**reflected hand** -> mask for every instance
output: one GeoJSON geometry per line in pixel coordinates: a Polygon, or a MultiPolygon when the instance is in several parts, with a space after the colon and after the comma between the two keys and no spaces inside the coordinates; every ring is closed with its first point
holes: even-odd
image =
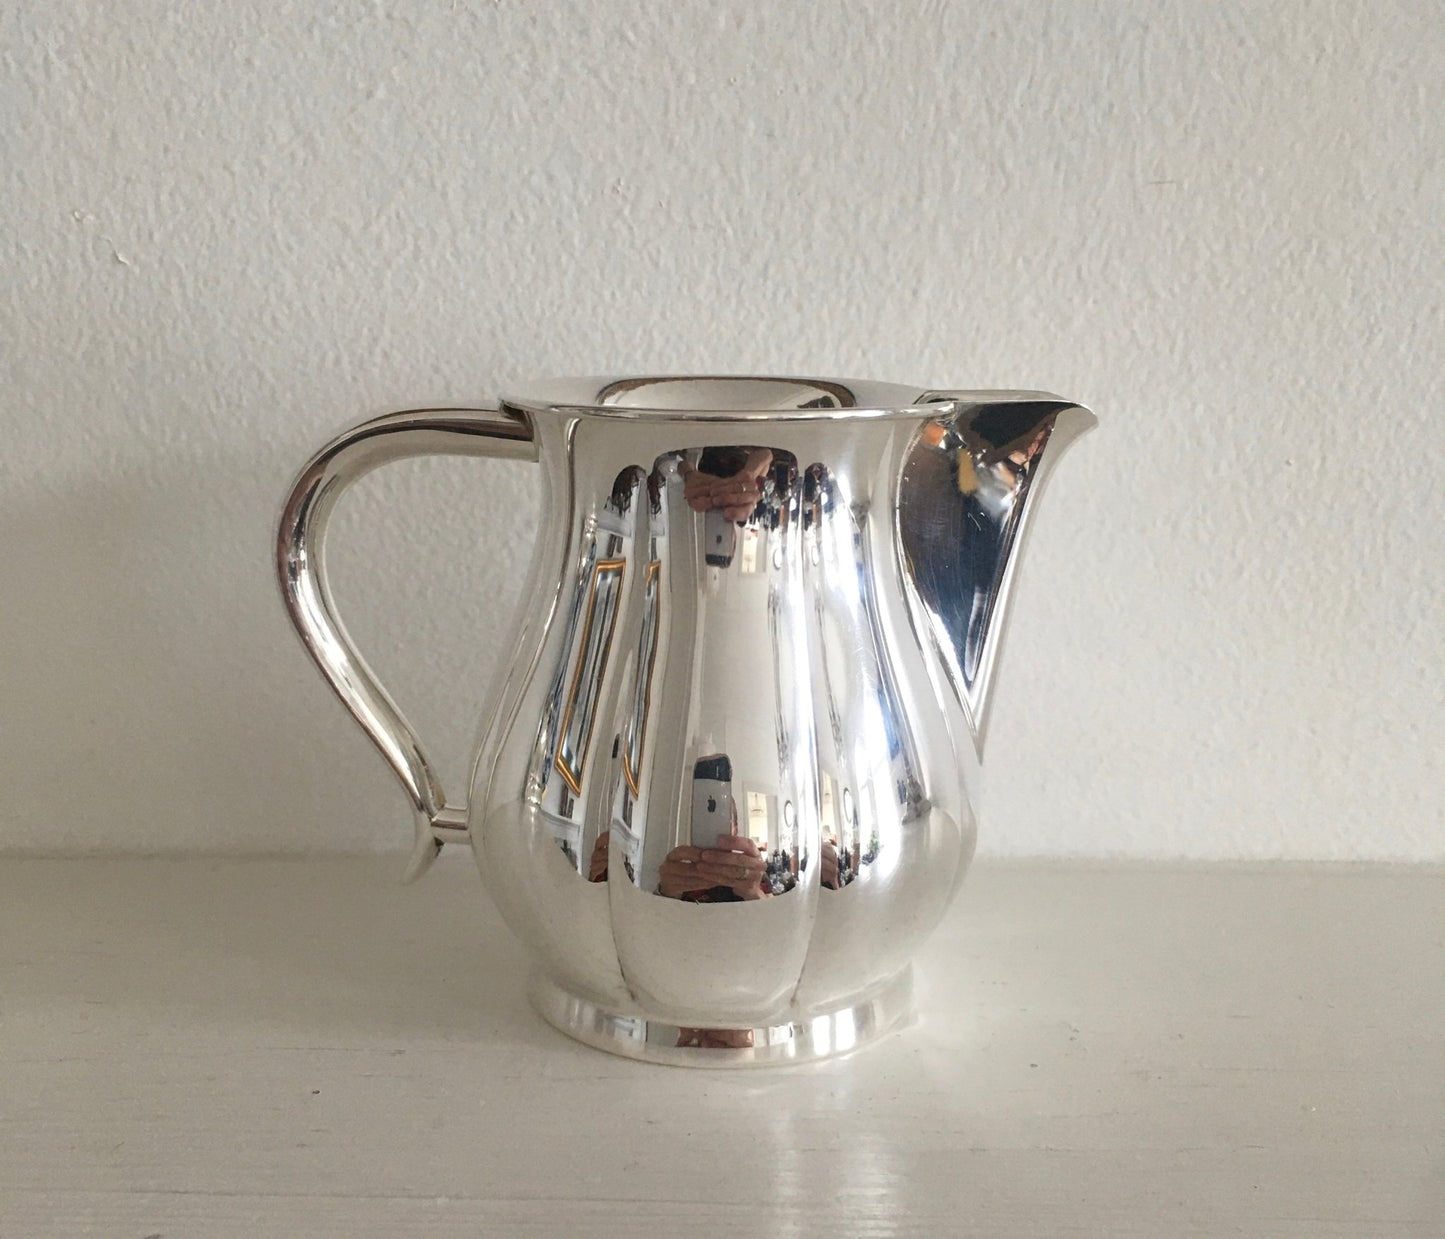
{"type": "Polygon", "coordinates": [[[821,882],[823,887],[834,890],[839,889],[839,859],[837,849],[832,839],[824,839],[822,847],[821,882]]]}
{"type": "Polygon", "coordinates": [[[770,888],[765,889],[766,863],[755,843],[747,836],[719,835],[717,848],[706,849],[685,845],[672,849],[660,867],[658,893],[669,898],[681,898],[686,894],[709,890],[720,886],[729,888],[743,900],[756,900],[771,894],[770,888]]]}
{"type": "Polygon", "coordinates": [[[750,451],[742,468],[729,477],[720,477],[700,470],[684,459],[680,468],[684,478],[684,499],[693,510],[700,513],[719,508],[728,519],[736,521],[746,520],[760,501],[764,478],[772,464],[773,456],[771,450],[759,448],[750,451]]]}
{"type": "Polygon", "coordinates": [[[756,843],[750,837],[737,835],[719,835],[716,848],[702,850],[696,868],[700,875],[708,877],[710,886],[727,886],[744,900],[762,899],[765,893],[766,863],[756,843]]]}
{"type": "Polygon", "coordinates": [[[597,840],[592,851],[589,863],[588,881],[595,883],[608,881],[609,833],[604,831],[597,840]]]}
{"type": "Polygon", "coordinates": [[[685,894],[707,889],[716,884],[699,873],[697,866],[703,851],[696,847],[683,845],[671,850],[659,869],[659,882],[658,893],[669,898],[679,899],[685,894]]]}

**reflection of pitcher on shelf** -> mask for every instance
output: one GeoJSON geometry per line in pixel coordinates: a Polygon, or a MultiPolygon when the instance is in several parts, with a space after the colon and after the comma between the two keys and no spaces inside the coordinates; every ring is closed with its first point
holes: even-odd
{"type": "Polygon", "coordinates": [[[999,645],[1027,521],[1055,460],[1094,418],[1071,402],[1039,393],[946,391],[821,379],[700,377],[551,381],[490,410],[428,410],[380,417],[340,436],[304,469],[284,510],[277,557],[287,606],[311,654],[402,780],[415,810],[414,876],[449,842],[471,843],[505,920],[538,956],[537,1007],[564,1031],[605,1049],[662,1061],[789,1062],[848,1049],[896,1026],[910,1010],[910,959],[952,899],[974,850],[977,791],[999,645]],[[518,624],[502,651],[498,702],[478,755],[467,805],[448,802],[418,740],[350,644],[335,613],[321,558],[328,514],[348,483],[386,460],[446,452],[540,462],[544,519],[518,624]]]}

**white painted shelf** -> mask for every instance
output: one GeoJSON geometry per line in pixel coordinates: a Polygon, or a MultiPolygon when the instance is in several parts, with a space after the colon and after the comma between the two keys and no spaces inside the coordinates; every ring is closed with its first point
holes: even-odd
{"type": "Polygon", "coordinates": [[[870,1050],[812,1067],[741,1073],[693,1072],[633,1064],[576,1045],[543,1025],[526,1006],[524,953],[502,927],[467,863],[445,863],[420,887],[397,886],[398,861],[334,860],[50,860],[0,859],[0,1236],[156,1237],[611,1235],[624,1236],[1253,1236],[1441,1238],[1445,1225],[1445,874],[1430,868],[980,866],[919,964],[921,1021],[870,1050]]]}

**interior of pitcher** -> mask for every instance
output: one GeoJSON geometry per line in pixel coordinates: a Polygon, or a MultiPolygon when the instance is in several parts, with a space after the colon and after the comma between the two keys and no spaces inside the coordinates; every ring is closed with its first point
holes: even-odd
{"type": "Polygon", "coordinates": [[[628,378],[611,382],[598,393],[597,403],[602,406],[646,410],[705,411],[751,411],[855,408],[858,402],[852,390],[843,383],[827,380],[777,377],[727,376],[668,376],[628,378]]]}

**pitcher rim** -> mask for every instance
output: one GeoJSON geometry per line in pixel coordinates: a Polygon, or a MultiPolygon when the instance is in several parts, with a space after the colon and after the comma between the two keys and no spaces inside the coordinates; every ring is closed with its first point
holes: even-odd
{"type": "Polygon", "coordinates": [[[937,416],[940,405],[1048,402],[1067,406],[1076,403],[1050,392],[1018,389],[943,389],[874,381],[794,375],[737,373],[655,374],[576,377],[552,377],[521,383],[502,397],[502,403],[531,413],[548,412],[638,421],[736,421],[898,419],[937,416]],[[764,402],[764,391],[771,397],[771,403],[764,402]]]}

